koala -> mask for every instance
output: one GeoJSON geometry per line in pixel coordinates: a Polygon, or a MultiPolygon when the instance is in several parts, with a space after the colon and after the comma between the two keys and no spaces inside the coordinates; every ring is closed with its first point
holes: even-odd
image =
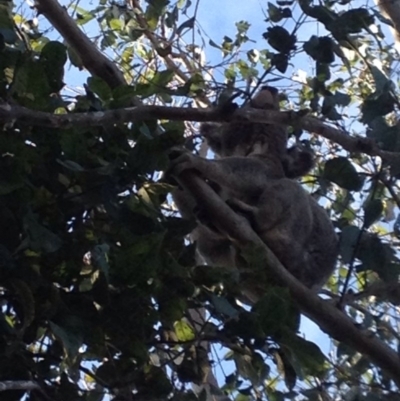
{"type": "MultiPolygon", "coordinates": [[[[273,154],[283,159],[286,154],[287,135],[286,128],[264,123],[254,123],[247,120],[236,120],[231,122],[219,124],[213,123],[206,123],[201,125],[200,129],[200,133],[206,140],[211,150],[220,157],[241,156],[248,156],[252,153],[255,143],[262,141],[264,146],[264,153],[273,154]]],[[[254,108],[268,110],[279,110],[278,92],[275,88],[264,86],[243,108],[254,108]]]]}
{"type": "MultiPolygon", "coordinates": [[[[312,151],[304,146],[295,145],[287,150],[287,137],[286,128],[281,126],[263,123],[253,123],[246,120],[240,120],[227,123],[218,124],[214,123],[205,123],[200,126],[200,135],[205,138],[209,147],[217,157],[244,156],[270,157],[271,154],[275,155],[281,160],[285,173],[288,178],[298,178],[308,173],[314,165],[314,156],[312,151]]],[[[267,110],[279,110],[279,102],[277,89],[272,87],[264,86],[244,108],[250,107],[267,110]]]]}
{"type": "MultiPolygon", "coordinates": [[[[247,218],[255,231],[288,270],[305,285],[314,289],[322,287],[334,269],[337,254],[338,240],[332,224],[325,211],[293,178],[298,176],[311,167],[313,157],[297,149],[286,149],[286,133],[284,129],[267,124],[252,123],[247,121],[223,124],[222,126],[206,125],[202,130],[211,148],[219,158],[214,160],[209,160],[195,156],[188,152],[182,153],[172,161],[171,174],[177,177],[185,170],[193,170],[200,174],[234,210],[247,218]]],[[[183,218],[197,218],[198,224],[191,237],[197,242],[197,251],[206,264],[230,267],[245,267],[245,262],[240,256],[237,245],[224,233],[223,227],[218,227],[218,222],[210,222],[195,211],[201,209],[192,196],[182,189],[178,189],[172,194],[177,206],[181,212],[183,218]]],[[[266,100],[252,105],[266,107],[276,107],[276,96],[272,95],[266,100]]],[[[272,93],[264,88],[260,93],[265,97],[266,92],[272,93]]],[[[260,99],[258,94],[254,99],[260,99]]]]}
{"type": "MultiPolygon", "coordinates": [[[[337,255],[337,237],[331,222],[323,208],[295,181],[285,177],[283,168],[273,163],[267,164],[254,157],[231,157],[215,160],[208,160],[195,156],[190,153],[183,153],[173,161],[173,174],[178,175],[186,170],[195,170],[205,179],[209,182],[218,183],[224,193],[230,196],[229,204],[235,211],[247,216],[254,230],[288,270],[305,285],[311,288],[318,289],[324,284],[333,271],[337,255]],[[280,177],[278,172],[280,168],[280,177]]],[[[232,243],[231,247],[225,246],[224,250],[230,258],[224,261],[235,267],[238,257],[235,253],[236,245],[232,243]]],[[[214,232],[220,242],[227,238],[221,233],[214,232]]],[[[214,265],[213,254],[207,252],[207,257],[214,265]]],[[[199,231],[203,230],[201,225],[199,231]]]]}

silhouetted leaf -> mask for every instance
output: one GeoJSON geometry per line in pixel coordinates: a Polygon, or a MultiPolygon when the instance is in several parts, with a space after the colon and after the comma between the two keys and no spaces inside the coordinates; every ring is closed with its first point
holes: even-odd
{"type": "Polygon", "coordinates": [[[232,318],[238,316],[238,311],[229,303],[227,299],[223,297],[219,297],[212,294],[211,297],[211,301],[215,308],[216,312],[221,314],[227,317],[232,318]]]}
{"type": "Polygon", "coordinates": [[[291,335],[284,339],[284,343],[283,352],[290,361],[296,372],[299,377],[303,377],[303,374],[308,375],[314,375],[318,377],[322,377],[327,368],[326,363],[326,358],[320,349],[315,343],[308,341],[303,338],[298,336],[291,335]],[[297,371],[300,367],[301,372],[297,371]]]}
{"type": "Polygon", "coordinates": [[[194,27],[195,19],[196,18],[192,17],[184,22],[180,25],[179,26],[176,31],[179,36],[185,29],[191,29],[194,27]]]}
{"type": "Polygon", "coordinates": [[[295,45],[297,40],[295,35],[291,34],[284,28],[280,26],[275,26],[266,30],[268,31],[264,33],[263,36],[274,49],[284,54],[288,54],[297,47],[295,45]]]}
{"type": "Polygon", "coordinates": [[[356,246],[358,245],[361,237],[359,228],[354,226],[347,226],[342,229],[340,240],[340,253],[343,263],[347,264],[352,260],[355,255],[356,246]]]}
{"type": "Polygon", "coordinates": [[[323,177],[335,183],[343,188],[353,191],[358,191],[362,188],[363,180],[354,167],[348,159],[344,157],[337,157],[327,161],[324,168],[323,177]]]}
{"type": "Polygon", "coordinates": [[[374,223],[381,217],[383,210],[383,204],[381,200],[379,199],[371,199],[373,200],[368,200],[364,205],[364,222],[365,228],[369,227],[374,223]]]}
{"type": "Polygon", "coordinates": [[[297,378],[296,372],[290,363],[284,352],[279,349],[277,349],[272,352],[274,357],[275,362],[277,366],[278,371],[284,378],[286,386],[289,390],[292,390],[296,384],[297,378]]]}
{"type": "Polygon", "coordinates": [[[61,247],[62,243],[61,239],[56,235],[46,228],[37,222],[37,217],[31,213],[28,213],[24,219],[24,227],[26,232],[28,236],[29,246],[32,250],[37,251],[41,251],[47,253],[55,252],[61,247]]]}
{"type": "Polygon", "coordinates": [[[334,55],[333,48],[334,44],[331,38],[327,37],[318,37],[313,35],[303,46],[305,52],[311,56],[315,60],[321,63],[326,63],[328,64],[334,62],[335,57],[334,55]]]}
{"type": "Polygon", "coordinates": [[[83,325],[78,322],[73,318],[68,318],[71,320],[67,321],[65,328],[53,322],[49,322],[50,327],[54,335],[62,342],[65,354],[71,364],[78,353],[79,349],[83,343],[83,334],[81,331],[83,325]]]}
{"type": "Polygon", "coordinates": [[[364,102],[361,107],[362,115],[361,121],[366,124],[369,124],[373,121],[378,117],[384,116],[393,111],[396,101],[390,92],[386,91],[382,93],[376,93],[370,96],[364,102]]]}

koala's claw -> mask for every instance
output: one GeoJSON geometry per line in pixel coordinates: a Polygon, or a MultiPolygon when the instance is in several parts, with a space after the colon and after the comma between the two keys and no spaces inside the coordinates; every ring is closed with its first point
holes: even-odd
{"type": "Polygon", "coordinates": [[[170,174],[177,176],[186,170],[195,168],[195,163],[196,157],[189,152],[181,149],[173,149],[170,153],[170,166],[168,170],[170,174]]]}
{"type": "Polygon", "coordinates": [[[168,155],[169,160],[172,161],[177,158],[182,154],[188,152],[184,148],[176,146],[174,146],[169,150],[168,155]]]}

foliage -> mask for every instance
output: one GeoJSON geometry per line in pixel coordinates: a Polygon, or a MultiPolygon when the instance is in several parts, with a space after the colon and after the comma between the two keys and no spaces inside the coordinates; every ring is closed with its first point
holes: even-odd
{"type": "MultiPolygon", "coordinates": [[[[202,400],[205,394],[193,394],[190,382],[200,383],[207,373],[201,363],[200,339],[224,346],[217,356],[234,364],[233,373],[218,373],[224,392],[239,401],[251,399],[279,400],[292,399],[399,400],[394,383],[386,372],[355,350],[333,341],[333,351],[329,355],[299,333],[300,315],[286,288],[268,287],[262,299],[252,309],[236,304],[235,297],[240,291],[240,279],[225,269],[195,266],[194,247],[184,239],[194,226],[178,217],[168,195],[172,187],[159,178],[168,165],[168,149],[179,143],[197,149],[197,124],[191,122],[155,121],[70,129],[50,128],[19,121],[3,125],[0,137],[0,290],[2,305],[0,313],[0,381],[32,380],[40,384],[41,391],[2,391],[1,400],[103,400],[202,400]],[[186,310],[204,305],[211,319],[196,333],[186,310]]],[[[150,0],[121,3],[103,0],[96,4],[70,4],[67,10],[79,26],[95,32],[95,43],[123,72],[127,84],[114,87],[99,76],[90,76],[71,92],[71,81],[85,65],[77,49],[57,37],[43,16],[38,21],[19,3],[0,2],[0,106],[5,102],[56,114],[90,112],[129,107],[134,95],[146,104],[189,106],[211,104],[223,92],[244,94],[265,83],[277,86],[285,94],[281,103],[284,109],[307,109],[319,119],[346,130],[349,136],[362,135],[374,139],[381,149],[400,153],[396,69],[397,58],[392,47],[382,43],[382,17],[373,9],[346,1],[331,1],[313,5],[308,1],[267,3],[265,31],[253,39],[248,21],[237,22],[235,35],[207,39],[191,1],[150,0]],[[205,59],[210,50],[219,51],[212,61],[205,59]],[[307,73],[294,66],[312,64],[307,73]]],[[[400,267],[397,250],[399,231],[398,165],[361,153],[351,153],[317,135],[303,132],[292,126],[292,140],[306,140],[318,155],[315,168],[303,184],[326,208],[342,237],[337,271],[327,285],[327,294],[337,300],[348,278],[352,297],[345,310],[361,328],[371,330],[380,341],[397,350],[399,338],[397,331],[399,298],[395,288],[370,294],[371,285],[398,283],[400,267]]]]}

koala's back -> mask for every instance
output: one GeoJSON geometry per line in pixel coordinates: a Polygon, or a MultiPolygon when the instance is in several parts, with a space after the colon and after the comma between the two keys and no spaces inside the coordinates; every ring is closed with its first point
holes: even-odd
{"type": "Polygon", "coordinates": [[[309,200],[313,216],[313,220],[312,231],[306,248],[307,254],[305,268],[302,273],[302,282],[310,288],[319,289],[324,285],[334,270],[338,254],[338,246],[339,242],[332,223],[326,211],[309,195],[309,200]]]}
{"type": "Polygon", "coordinates": [[[269,180],[264,192],[257,202],[254,228],[260,237],[288,270],[307,287],[314,288],[320,288],[326,281],[334,270],[338,249],[338,240],[332,224],[325,210],[295,181],[285,178],[269,180]]]}

